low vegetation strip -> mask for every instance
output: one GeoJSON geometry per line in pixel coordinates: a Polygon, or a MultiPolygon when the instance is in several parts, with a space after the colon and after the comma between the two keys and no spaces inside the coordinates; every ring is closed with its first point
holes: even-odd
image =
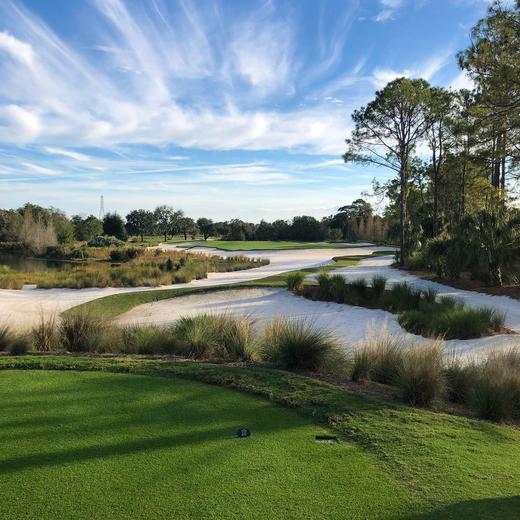
{"type": "MultiPolygon", "coordinates": [[[[181,245],[188,248],[199,247],[210,247],[225,251],[246,251],[277,250],[300,249],[335,249],[365,247],[365,245],[352,243],[338,242],[305,242],[291,241],[247,240],[208,240],[204,241],[192,241],[181,245]]],[[[168,241],[168,243],[178,243],[178,241],[168,241]]]]}
{"type": "Polygon", "coordinates": [[[26,284],[36,284],[38,288],[68,288],[79,289],[93,287],[120,287],[157,286],[191,282],[192,280],[206,278],[209,272],[229,272],[260,267],[269,264],[268,259],[254,259],[239,255],[226,258],[216,255],[194,254],[183,252],[162,252],[158,250],[147,250],[143,248],[111,249],[110,255],[112,263],[105,261],[100,261],[77,264],[67,271],[47,272],[20,272],[5,270],[0,272],[0,289],[20,289],[26,284]]]}
{"type": "Polygon", "coordinates": [[[397,393],[405,404],[448,409],[455,403],[460,412],[495,421],[508,421],[514,423],[520,421],[520,352],[513,350],[500,354],[492,353],[484,362],[463,365],[458,359],[443,357],[443,346],[438,340],[426,345],[414,345],[384,334],[373,338],[366,344],[347,351],[329,331],[316,328],[309,320],[290,320],[278,318],[260,327],[248,316],[208,314],[182,318],[169,326],[118,326],[86,313],[75,313],[63,316],[58,322],[43,320],[27,334],[14,333],[7,325],[0,328],[0,350],[16,356],[32,352],[58,352],[91,354],[167,356],[186,359],[236,363],[245,362],[261,365],[267,364],[281,369],[310,372],[320,377],[331,378],[342,383],[372,381],[386,385],[392,394],[397,393]]]}
{"type": "Polygon", "coordinates": [[[406,330],[412,333],[434,338],[439,337],[446,339],[470,339],[508,331],[504,329],[505,315],[493,309],[485,307],[470,308],[450,297],[437,298],[437,293],[433,290],[422,290],[405,282],[394,284],[391,288],[387,288],[387,279],[376,275],[369,284],[366,279],[356,279],[348,283],[340,273],[330,276],[326,271],[318,274],[318,286],[303,286],[302,279],[295,286],[294,279],[288,280],[288,288],[312,300],[333,301],[337,303],[387,310],[398,315],[400,325],[406,330]]]}
{"type": "MultiPolygon", "coordinates": [[[[281,405],[290,407],[335,429],[343,438],[352,440],[359,446],[376,456],[382,465],[392,474],[397,475],[410,494],[411,501],[419,504],[408,509],[412,519],[418,514],[431,515],[431,518],[475,518],[475,510],[481,519],[512,518],[518,513],[520,488],[520,434],[517,429],[477,421],[470,419],[380,402],[355,395],[344,388],[298,375],[267,368],[188,362],[178,362],[129,358],[97,358],[73,356],[25,356],[21,357],[0,357],[0,369],[19,369],[69,370],[119,372],[171,378],[181,377],[240,390],[264,397],[281,405]]],[[[381,512],[380,517],[393,517],[390,512],[381,512]]]]}
{"type": "MultiPolygon", "coordinates": [[[[114,318],[140,305],[191,294],[219,291],[230,289],[257,287],[285,287],[290,272],[286,272],[251,281],[232,284],[226,284],[209,287],[180,288],[134,292],[112,295],[97,299],[80,305],[68,310],[65,314],[69,314],[79,311],[84,311],[110,319],[114,318]]],[[[377,251],[370,255],[348,256],[342,256],[334,257],[332,265],[307,268],[292,272],[302,272],[304,276],[322,271],[326,271],[358,264],[362,259],[377,256],[391,255],[393,251],[377,251]]]]}

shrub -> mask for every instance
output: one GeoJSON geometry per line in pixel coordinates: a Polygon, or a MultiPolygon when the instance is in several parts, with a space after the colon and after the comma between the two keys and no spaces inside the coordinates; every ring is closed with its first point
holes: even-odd
{"type": "Polygon", "coordinates": [[[115,249],[110,252],[110,257],[112,261],[117,262],[126,262],[132,260],[136,258],[143,253],[143,250],[139,248],[127,248],[123,249],[115,249]]]}
{"type": "Polygon", "coordinates": [[[113,247],[111,246],[119,247],[124,245],[124,242],[112,236],[98,236],[88,241],[87,245],[90,247],[113,247]]]}
{"type": "Polygon", "coordinates": [[[310,322],[303,320],[290,320],[278,318],[265,327],[261,341],[261,349],[264,359],[275,363],[286,369],[295,370],[307,370],[316,371],[327,365],[328,358],[336,353],[338,348],[336,341],[330,332],[318,329],[310,322]]]}
{"type": "Polygon", "coordinates": [[[295,271],[297,272],[292,272],[287,275],[287,286],[289,290],[294,291],[300,291],[303,287],[305,279],[305,273],[300,271],[295,271]]]}
{"type": "Polygon", "coordinates": [[[387,278],[380,276],[374,276],[372,279],[372,286],[373,296],[375,301],[379,301],[382,297],[385,291],[387,282],[387,278]]]}
{"type": "Polygon", "coordinates": [[[64,349],[70,352],[88,352],[95,351],[101,342],[106,324],[100,319],[87,312],[77,312],[63,315],[59,324],[58,331],[58,337],[64,349]]]}
{"type": "Polygon", "coordinates": [[[8,349],[9,354],[14,356],[26,354],[30,348],[30,342],[28,338],[24,335],[20,335],[13,338],[9,346],[9,351],[8,349]]]}
{"type": "Polygon", "coordinates": [[[420,406],[428,406],[434,401],[442,397],[444,390],[442,344],[438,342],[433,342],[428,345],[419,345],[406,348],[402,353],[402,358],[398,370],[396,381],[396,385],[400,390],[403,401],[408,404],[420,406]]]}
{"type": "Polygon", "coordinates": [[[47,319],[41,313],[39,323],[31,329],[31,335],[34,348],[36,351],[45,352],[53,351],[57,349],[56,320],[54,315],[47,319]]]}

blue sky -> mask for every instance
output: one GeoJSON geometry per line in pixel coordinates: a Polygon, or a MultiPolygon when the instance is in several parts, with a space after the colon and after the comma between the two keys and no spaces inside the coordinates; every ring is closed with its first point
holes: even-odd
{"type": "Polygon", "coordinates": [[[271,220],[305,214],[322,217],[354,199],[370,187],[372,177],[387,178],[388,172],[342,164],[341,157],[351,124],[350,112],[371,99],[376,90],[397,76],[422,77],[437,85],[456,88],[468,85],[468,80],[457,68],[455,53],[467,45],[470,27],[484,14],[488,2],[481,0],[298,0],[287,1],[205,0],[1,0],[0,5],[0,207],[17,207],[27,201],[61,208],[70,213],[98,213],[100,195],[104,195],[106,209],[126,214],[129,209],[169,204],[191,215],[222,219],[271,220]]]}

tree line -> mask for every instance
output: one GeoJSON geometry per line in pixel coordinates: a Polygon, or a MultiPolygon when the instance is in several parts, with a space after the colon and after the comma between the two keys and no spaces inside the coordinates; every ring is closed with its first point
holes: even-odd
{"type": "Polygon", "coordinates": [[[143,241],[145,237],[160,235],[165,241],[174,236],[183,236],[185,240],[201,237],[205,240],[212,237],[228,240],[268,240],[272,241],[287,240],[305,241],[342,240],[356,241],[360,240],[381,242],[386,240],[387,228],[384,220],[381,216],[375,215],[370,204],[362,199],[357,199],[351,204],[342,207],[334,214],[319,220],[311,216],[297,216],[290,220],[277,220],[270,222],[251,223],[236,219],[225,221],[214,221],[210,218],[202,217],[196,220],[185,215],[183,211],[166,205],[157,206],[155,210],[137,209],[129,212],[124,218],[117,213],[107,213],[102,221],[93,215],[74,215],[69,219],[63,211],[55,208],[46,208],[29,203],[15,210],[0,210],[0,242],[20,242],[33,253],[41,254],[45,252],[46,247],[69,244],[75,241],[87,242],[99,236],[109,236],[125,241],[131,236],[138,237],[143,241]]]}
{"type": "Polygon", "coordinates": [[[386,197],[388,203],[384,213],[390,237],[399,241],[399,264],[409,266],[415,264],[436,270],[443,275],[456,278],[465,270],[492,283],[502,284],[504,271],[512,280],[517,269],[520,247],[520,215],[515,203],[520,172],[520,1],[512,8],[497,1],[490,6],[486,17],[479,21],[471,31],[471,44],[457,55],[459,66],[472,80],[474,88],[455,91],[433,86],[423,79],[397,78],[376,93],[373,101],[353,112],[354,129],[348,140],[344,161],[383,167],[394,172],[396,177],[385,183],[374,182],[373,196],[386,197]]]}

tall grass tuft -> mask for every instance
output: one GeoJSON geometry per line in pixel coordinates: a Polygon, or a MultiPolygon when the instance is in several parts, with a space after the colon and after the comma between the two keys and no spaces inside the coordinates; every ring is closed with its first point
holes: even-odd
{"type": "Polygon", "coordinates": [[[41,352],[47,352],[56,351],[58,348],[58,341],[56,323],[56,316],[52,315],[47,320],[41,312],[38,324],[33,327],[31,331],[31,337],[34,349],[35,350],[41,352]]]}
{"type": "Polygon", "coordinates": [[[372,358],[371,360],[370,350],[365,346],[358,346],[354,351],[352,355],[352,362],[351,377],[352,381],[357,382],[361,382],[369,379],[371,364],[372,358]]]}
{"type": "Polygon", "coordinates": [[[29,338],[25,335],[18,335],[14,337],[9,345],[8,350],[9,354],[14,356],[23,355],[27,353],[30,349],[30,342],[29,338]]]}
{"type": "Polygon", "coordinates": [[[0,351],[8,351],[11,344],[15,337],[9,325],[3,323],[0,327],[0,351]]]}
{"type": "Polygon", "coordinates": [[[520,352],[513,350],[503,352],[495,352],[490,354],[486,360],[479,368],[470,401],[472,407],[479,417],[497,422],[520,419],[520,352]]]}
{"type": "Polygon", "coordinates": [[[302,289],[304,284],[305,278],[305,273],[300,271],[296,271],[288,274],[287,277],[287,286],[289,290],[298,292],[302,289]]]}
{"type": "Polygon", "coordinates": [[[290,320],[279,317],[265,327],[261,341],[261,351],[264,359],[277,364],[283,368],[291,370],[304,370],[317,371],[327,365],[331,356],[337,355],[338,347],[337,342],[330,332],[318,329],[311,322],[304,320],[290,320]]]}
{"type": "Polygon", "coordinates": [[[330,277],[329,273],[325,271],[321,271],[317,276],[317,282],[318,282],[320,298],[324,299],[328,299],[330,296],[330,277]]]}
{"type": "Polygon", "coordinates": [[[373,298],[375,301],[379,301],[382,297],[385,291],[387,282],[386,278],[382,276],[373,276],[371,286],[372,286],[373,298]]]}
{"type": "MultiPolygon", "coordinates": [[[[168,327],[153,325],[135,325],[125,327],[121,329],[120,342],[121,344],[120,351],[125,353],[146,355],[163,354],[174,354],[176,349],[177,344],[173,332],[172,327],[168,327]]],[[[118,338],[112,338],[112,340],[117,342],[118,338]]],[[[109,332],[108,336],[114,336],[109,332]]],[[[105,337],[104,342],[105,345],[107,340],[105,337]]]]}
{"type": "Polygon", "coordinates": [[[58,328],[58,337],[64,349],[70,352],[91,352],[96,351],[103,339],[103,334],[107,324],[102,320],[87,312],[83,311],[74,313],[62,315],[58,328]]]}
{"type": "Polygon", "coordinates": [[[195,358],[215,358],[234,361],[245,361],[251,359],[254,353],[255,339],[253,328],[253,321],[247,316],[215,315],[203,314],[193,317],[183,317],[174,326],[173,333],[177,342],[175,348],[176,352],[182,355],[195,358]]]}
{"type": "Polygon", "coordinates": [[[344,277],[340,274],[335,274],[330,277],[329,286],[330,298],[338,303],[344,303],[347,293],[348,287],[344,277]]]}
{"type": "Polygon", "coordinates": [[[426,345],[415,345],[407,348],[402,351],[402,357],[395,382],[401,393],[402,399],[405,403],[418,406],[427,406],[431,405],[433,401],[438,400],[443,396],[445,388],[443,370],[443,365],[442,344],[438,341],[434,341],[426,345]]]}

